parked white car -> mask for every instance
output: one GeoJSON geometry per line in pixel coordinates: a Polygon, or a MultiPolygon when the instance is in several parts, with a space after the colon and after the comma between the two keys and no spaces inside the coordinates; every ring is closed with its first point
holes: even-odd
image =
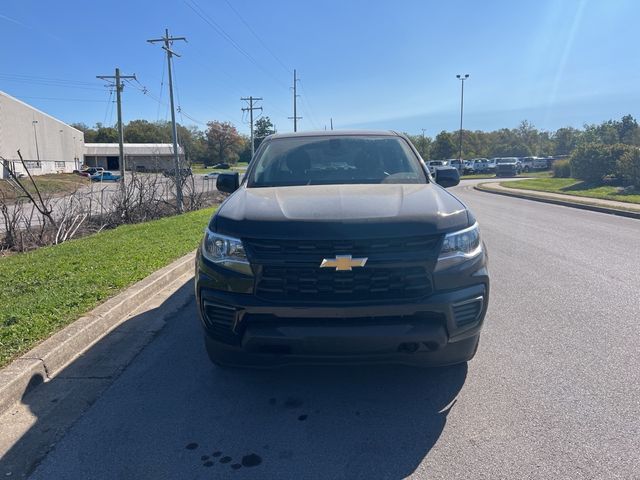
{"type": "Polygon", "coordinates": [[[431,175],[435,175],[435,168],[437,167],[446,166],[446,161],[440,160],[437,160],[433,161],[429,161],[427,162],[427,166],[431,174],[431,175]]]}
{"type": "Polygon", "coordinates": [[[527,172],[534,170],[543,170],[548,168],[548,163],[546,158],[536,157],[520,157],[521,167],[522,171],[527,172]]]}
{"type": "Polygon", "coordinates": [[[476,158],[465,162],[464,173],[470,174],[485,173],[489,172],[489,161],[485,158],[476,158]]]}

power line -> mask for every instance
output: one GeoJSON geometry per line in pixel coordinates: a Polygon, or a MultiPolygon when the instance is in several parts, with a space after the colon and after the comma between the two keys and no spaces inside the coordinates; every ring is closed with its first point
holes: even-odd
{"type": "Polygon", "coordinates": [[[163,61],[162,77],[161,75],[160,90],[158,102],[157,117],[158,122],[160,119],[160,110],[162,103],[161,103],[164,84],[164,80],[166,67],[164,63],[163,61]]]}
{"type": "Polygon", "coordinates": [[[6,82],[12,82],[16,83],[50,87],[61,88],[72,88],[76,90],[87,90],[100,91],[103,90],[99,87],[90,87],[83,84],[70,84],[57,82],[53,82],[38,80],[34,80],[26,78],[20,78],[6,77],[0,76],[0,80],[6,82]]]}
{"type": "Polygon", "coordinates": [[[55,83],[67,85],[83,85],[92,87],[94,89],[98,89],[98,87],[95,87],[95,83],[91,82],[77,80],[65,79],[54,78],[50,77],[33,75],[24,74],[6,73],[0,73],[0,77],[10,79],[14,79],[22,81],[31,81],[38,82],[55,83]]]}
{"type": "Polygon", "coordinates": [[[290,73],[291,69],[285,65],[285,64],[267,45],[258,35],[249,24],[242,16],[233,6],[228,0],[225,0],[225,2],[228,6],[236,15],[242,22],[252,34],[260,43],[269,54],[284,68],[288,75],[290,73]]]}
{"type": "MultiPolygon", "coordinates": [[[[195,61],[204,69],[213,71],[217,74],[221,74],[227,77],[232,83],[224,88],[234,92],[239,95],[242,96],[246,91],[251,89],[248,85],[230,75],[225,69],[218,66],[215,66],[210,62],[209,57],[192,45],[191,49],[195,51],[196,55],[199,59],[195,61]]],[[[290,114],[281,108],[274,104],[265,100],[263,104],[267,109],[276,111],[285,117],[290,114]]],[[[245,119],[240,120],[226,113],[218,112],[211,110],[215,113],[218,113],[235,122],[241,123],[245,123],[245,119]]]]}
{"type": "MultiPolygon", "coordinates": [[[[137,90],[157,103],[158,103],[159,107],[162,106],[167,107],[167,116],[170,104],[163,101],[152,93],[147,87],[142,84],[136,79],[136,82],[140,85],[136,85],[132,83],[130,85],[137,90]]],[[[185,111],[183,107],[179,103],[177,110],[181,115],[190,119],[196,123],[206,126],[206,123],[195,119],[185,111]]],[[[227,117],[231,120],[235,120],[237,123],[237,120],[230,117],[227,117]]],[[[178,97],[178,89],[176,84],[176,92],[178,97]]],[[[211,110],[219,114],[223,113],[211,110]]]]}
{"type": "Polygon", "coordinates": [[[302,100],[306,107],[307,112],[311,122],[313,124],[314,128],[319,130],[320,129],[317,122],[314,114],[312,110],[304,84],[301,79],[298,79],[299,83],[302,88],[304,95],[301,96],[302,100]]]}
{"type": "Polygon", "coordinates": [[[112,107],[113,103],[112,104],[113,89],[109,88],[109,96],[107,101],[107,105],[103,121],[103,125],[106,125],[107,119],[109,115],[109,113],[112,107]]]}
{"type": "Polygon", "coordinates": [[[215,31],[234,47],[239,52],[255,65],[281,85],[286,87],[286,85],[278,78],[256,61],[254,57],[245,50],[216,22],[193,0],[183,0],[186,5],[192,10],[215,31]]]}
{"type": "Polygon", "coordinates": [[[21,99],[26,99],[47,100],[58,101],[81,102],[104,103],[108,101],[104,100],[90,99],[72,98],[52,97],[29,96],[20,96],[21,99]]]}

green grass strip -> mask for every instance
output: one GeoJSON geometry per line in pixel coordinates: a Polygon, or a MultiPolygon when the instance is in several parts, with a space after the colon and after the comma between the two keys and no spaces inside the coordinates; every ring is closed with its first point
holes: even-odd
{"type": "Polygon", "coordinates": [[[0,367],[27,351],[40,341],[72,322],[104,301],[180,257],[197,248],[209,219],[215,209],[208,209],[134,225],[126,225],[83,238],[21,254],[0,258],[0,367]]]}
{"type": "Polygon", "coordinates": [[[624,193],[620,192],[618,187],[607,185],[597,185],[589,184],[573,178],[539,178],[537,179],[530,179],[520,180],[516,182],[502,182],[500,185],[504,187],[511,188],[555,193],[579,196],[589,198],[612,200],[631,203],[640,203],[640,195],[638,192],[624,193]]]}

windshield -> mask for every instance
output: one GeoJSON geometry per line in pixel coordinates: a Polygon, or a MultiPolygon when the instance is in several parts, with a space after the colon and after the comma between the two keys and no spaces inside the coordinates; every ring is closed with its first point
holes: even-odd
{"type": "Polygon", "coordinates": [[[424,183],[428,181],[417,157],[403,138],[390,136],[357,136],[321,136],[278,138],[271,140],[260,154],[249,174],[248,187],[266,187],[307,185],[396,183],[409,184],[424,183]]]}
{"type": "Polygon", "coordinates": [[[500,158],[502,159],[497,159],[497,164],[513,164],[517,163],[517,160],[514,158],[500,158]]]}

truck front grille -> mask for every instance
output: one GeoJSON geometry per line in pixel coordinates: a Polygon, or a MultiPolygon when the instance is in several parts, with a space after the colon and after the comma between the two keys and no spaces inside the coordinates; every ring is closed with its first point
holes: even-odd
{"type": "Polygon", "coordinates": [[[254,239],[248,238],[242,239],[252,262],[263,264],[267,263],[298,262],[309,262],[314,264],[326,258],[350,254],[354,257],[366,257],[377,260],[390,259],[399,259],[406,260],[427,259],[437,255],[442,235],[393,238],[367,239],[321,240],[254,239]]]}
{"type": "Polygon", "coordinates": [[[294,302],[300,301],[341,302],[418,298],[428,295],[432,292],[431,274],[439,252],[442,235],[402,237],[371,239],[309,240],[269,239],[242,239],[251,263],[257,267],[256,284],[256,295],[268,300],[294,302]],[[350,271],[337,271],[332,268],[319,268],[323,260],[334,258],[338,255],[351,255],[355,258],[368,258],[365,267],[357,267],[350,271]]]}
{"type": "Polygon", "coordinates": [[[336,271],[332,269],[321,269],[317,267],[286,267],[264,266],[257,283],[256,294],[266,299],[275,300],[305,301],[309,300],[345,302],[352,301],[419,298],[432,292],[430,276],[424,267],[417,266],[398,268],[368,267],[355,269],[351,271],[336,271]]]}

